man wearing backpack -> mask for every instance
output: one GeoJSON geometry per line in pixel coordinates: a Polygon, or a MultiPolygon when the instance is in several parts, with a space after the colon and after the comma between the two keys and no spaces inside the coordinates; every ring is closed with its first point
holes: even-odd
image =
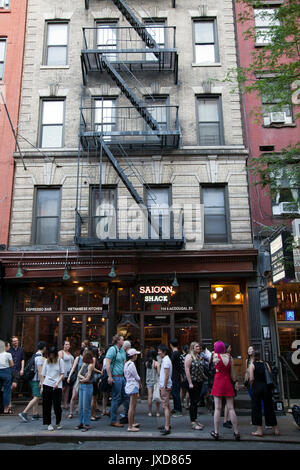
{"type": "Polygon", "coordinates": [[[129,397],[126,395],[125,390],[124,365],[126,360],[126,354],[123,348],[124,341],[124,337],[120,335],[115,335],[112,340],[112,345],[108,350],[106,356],[106,367],[109,385],[112,385],[112,399],[110,413],[111,422],[110,425],[116,427],[123,427],[125,423],[129,423],[128,422],[129,397]],[[122,403],[124,407],[124,416],[118,423],[117,418],[118,408],[122,403]]]}
{"type": "MultiPolygon", "coordinates": [[[[38,406],[39,400],[41,393],[40,388],[42,384],[42,377],[41,375],[44,358],[43,356],[46,350],[46,343],[42,341],[37,344],[37,351],[34,355],[33,367],[32,367],[34,376],[33,374],[32,380],[30,376],[32,373],[27,369],[31,368],[26,366],[24,372],[24,378],[29,377],[30,379],[29,381],[31,386],[33,398],[26,407],[23,412],[19,413],[19,417],[23,420],[22,421],[27,423],[29,421],[28,416],[28,412],[33,409],[32,421],[38,419],[41,417],[38,413],[38,406]]],[[[31,360],[28,362],[32,362],[31,360]]]]}

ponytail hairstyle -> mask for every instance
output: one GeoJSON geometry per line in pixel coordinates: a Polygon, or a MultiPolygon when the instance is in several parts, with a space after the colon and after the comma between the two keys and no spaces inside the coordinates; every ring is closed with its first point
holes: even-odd
{"type": "Polygon", "coordinates": [[[157,353],[156,352],[153,348],[152,350],[149,350],[146,357],[146,367],[151,370],[153,362],[156,358],[157,353]]]}

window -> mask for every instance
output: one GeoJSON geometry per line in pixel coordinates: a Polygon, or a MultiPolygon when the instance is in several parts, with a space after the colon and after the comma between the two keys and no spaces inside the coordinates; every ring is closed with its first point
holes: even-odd
{"type": "Polygon", "coordinates": [[[255,32],[256,44],[263,45],[271,43],[273,31],[274,33],[274,27],[275,27],[280,25],[279,20],[274,19],[274,15],[276,14],[277,9],[271,8],[261,8],[259,9],[254,9],[255,28],[255,32]]]}
{"type": "Polygon", "coordinates": [[[219,57],[217,41],[217,35],[216,20],[201,20],[199,21],[194,21],[194,59],[197,64],[211,64],[215,63],[219,61],[219,57]]]}
{"type": "Polygon", "coordinates": [[[61,204],[61,192],[59,188],[36,188],[34,231],[33,243],[37,245],[50,245],[57,244],[59,239],[60,206],[61,204]]]}
{"type": "Polygon", "coordinates": [[[68,45],[68,23],[58,22],[59,23],[47,22],[47,36],[45,56],[45,64],[49,66],[62,66],[67,65],[68,45]]]}
{"type": "Polygon", "coordinates": [[[202,200],[204,207],[204,243],[226,243],[229,241],[227,215],[226,205],[227,193],[225,186],[211,186],[202,188],[202,200]]]}
{"type": "Polygon", "coordinates": [[[0,38],[0,80],[3,80],[4,76],[5,61],[6,53],[6,38],[0,38]]]}
{"type": "Polygon", "coordinates": [[[42,148],[58,148],[63,146],[64,121],[65,107],[65,100],[48,100],[44,99],[46,100],[42,100],[41,121],[41,135],[40,139],[42,148]]]}
{"type": "Polygon", "coordinates": [[[224,141],[222,125],[221,118],[222,114],[221,109],[221,101],[220,97],[199,97],[197,101],[198,107],[198,123],[199,145],[204,146],[208,146],[223,145],[224,141]]]}
{"type": "MultiPolygon", "coordinates": [[[[170,118],[169,114],[169,110],[168,105],[169,101],[167,97],[160,96],[156,95],[157,96],[149,97],[150,96],[145,97],[145,101],[147,105],[147,109],[159,125],[162,130],[168,130],[170,118]]],[[[147,140],[152,139],[157,139],[157,136],[153,136],[149,135],[151,136],[147,136],[147,140]]],[[[151,130],[147,124],[145,123],[146,130],[151,130]]]]}
{"type": "MultiPolygon", "coordinates": [[[[97,22],[96,47],[97,49],[106,50],[117,50],[117,32],[116,23],[112,23],[106,24],[101,22],[97,22]]],[[[117,61],[117,53],[111,53],[104,56],[111,61],[117,61]]]]}
{"type": "MultiPolygon", "coordinates": [[[[274,89],[279,89],[278,85],[274,81],[270,80],[270,88],[271,92],[269,96],[266,92],[262,94],[262,102],[263,124],[266,126],[282,124],[293,124],[292,105],[288,104],[284,105],[279,105],[281,99],[274,98],[274,89]]],[[[281,89],[279,92],[283,90],[281,89]]]]}
{"type": "Polygon", "coordinates": [[[0,9],[8,9],[10,6],[10,0],[0,0],[0,9]]]}
{"type": "Polygon", "coordinates": [[[94,98],[94,127],[96,132],[101,132],[104,136],[104,140],[109,141],[112,139],[112,135],[104,135],[110,133],[116,130],[117,126],[116,113],[116,99],[106,98],[94,98]]]}
{"type": "Polygon", "coordinates": [[[300,205],[300,190],[299,185],[296,180],[295,173],[292,164],[283,169],[278,168],[276,172],[273,177],[275,178],[277,187],[275,191],[275,195],[272,201],[272,209],[273,215],[278,215],[295,213],[299,213],[300,205]]]}
{"type": "Polygon", "coordinates": [[[98,185],[97,187],[92,187],[91,192],[91,221],[90,228],[91,236],[101,239],[117,239],[117,229],[116,225],[117,221],[116,213],[117,191],[115,187],[101,187],[101,190],[98,185]]]}
{"type": "MultiPolygon", "coordinates": [[[[165,22],[161,21],[162,22],[155,22],[154,20],[154,22],[150,24],[147,22],[145,22],[147,31],[152,37],[156,43],[158,47],[162,49],[166,47],[165,28],[165,22]]],[[[149,61],[158,61],[159,59],[152,53],[146,53],[146,60],[149,61]]]]}
{"type": "Polygon", "coordinates": [[[159,238],[167,239],[171,238],[171,232],[170,209],[171,189],[168,185],[168,187],[152,187],[148,188],[146,196],[147,200],[147,206],[150,210],[151,214],[151,226],[149,223],[149,238],[152,239],[161,239],[159,238]]]}

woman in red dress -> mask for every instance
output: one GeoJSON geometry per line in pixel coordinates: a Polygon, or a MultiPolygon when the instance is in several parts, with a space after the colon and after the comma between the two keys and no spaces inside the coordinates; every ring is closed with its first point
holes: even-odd
{"type": "Polygon", "coordinates": [[[214,416],[214,431],[211,432],[212,437],[217,440],[219,437],[219,428],[222,405],[222,397],[226,398],[226,403],[231,421],[234,429],[234,436],[236,440],[240,440],[240,435],[238,431],[238,424],[233,402],[235,394],[232,383],[231,376],[232,360],[226,353],[225,343],[219,341],[214,344],[213,362],[216,370],[213,386],[211,391],[211,395],[214,396],[214,403],[215,407],[214,416]]]}

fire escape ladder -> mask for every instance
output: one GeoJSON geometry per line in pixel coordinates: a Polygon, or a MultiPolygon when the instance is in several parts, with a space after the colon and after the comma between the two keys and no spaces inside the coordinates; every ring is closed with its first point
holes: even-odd
{"type": "Polygon", "coordinates": [[[142,117],[151,128],[151,129],[158,132],[160,128],[157,122],[149,112],[147,109],[139,99],[121,76],[115,69],[111,62],[103,55],[101,57],[103,67],[114,80],[123,93],[137,110],[142,117]]]}
{"type": "MultiPolygon", "coordinates": [[[[156,49],[159,47],[156,42],[151,35],[147,30],[144,25],[137,17],[134,13],[128,6],[124,0],[112,0],[115,5],[120,11],[134,29],[142,40],[144,41],[147,46],[152,49],[156,49]]],[[[159,53],[152,52],[158,57],[159,53]]]]}

